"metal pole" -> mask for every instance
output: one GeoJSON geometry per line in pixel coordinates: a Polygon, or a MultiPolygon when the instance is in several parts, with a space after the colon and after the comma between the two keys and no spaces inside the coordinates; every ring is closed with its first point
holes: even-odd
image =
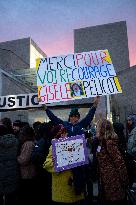
{"type": "Polygon", "coordinates": [[[107,119],[111,121],[111,117],[110,104],[110,96],[108,94],[106,100],[107,98],[107,119]]]}

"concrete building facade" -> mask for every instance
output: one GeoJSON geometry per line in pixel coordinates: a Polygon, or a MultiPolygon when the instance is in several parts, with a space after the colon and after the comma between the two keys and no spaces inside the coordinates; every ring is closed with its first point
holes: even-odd
{"type": "MultiPolygon", "coordinates": [[[[125,123],[127,116],[130,114],[136,113],[136,101],[135,103],[136,95],[136,88],[135,84],[136,78],[136,66],[130,68],[129,56],[128,43],[127,30],[127,26],[125,21],[120,21],[122,22],[118,22],[107,24],[84,28],[74,30],[74,48],[75,52],[79,52],[99,50],[108,49],[116,72],[120,82],[123,92],[122,94],[112,95],[110,97],[110,108],[113,120],[114,121],[120,121],[124,123],[125,123]]],[[[101,100],[103,101],[101,105],[102,111],[106,105],[107,104],[104,105],[105,100],[101,100]]],[[[102,97],[102,99],[104,98],[106,97],[102,97]]]]}
{"type": "MultiPolygon", "coordinates": [[[[21,39],[10,41],[0,43],[0,96],[14,95],[37,92],[37,90],[34,90],[31,85],[26,81],[24,76],[22,75],[26,72],[30,73],[30,78],[32,78],[31,72],[32,68],[36,68],[36,60],[37,58],[41,58],[46,56],[45,54],[31,38],[23,38],[25,39],[21,39]],[[16,77],[19,76],[21,77],[16,77]]],[[[29,115],[29,111],[15,110],[17,111],[13,111],[1,112],[0,114],[0,118],[6,117],[10,117],[13,121],[17,119],[20,119],[24,121],[28,121],[29,115]]]]}
{"type": "Polygon", "coordinates": [[[129,58],[128,43],[127,30],[127,26],[125,21],[120,21],[122,22],[108,23],[110,24],[101,25],[90,27],[85,28],[77,29],[74,30],[74,51],[76,52],[80,52],[100,50],[108,49],[109,52],[114,66],[117,72],[125,69],[130,67],[129,58]]]}
{"type": "Polygon", "coordinates": [[[125,123],[128,116],[133,114],[136,115],[136,65],[118,72],[119,81],[120,81],[122,88],[123,92],[122,94],[114,95],[112,96],[111,101],[111,108],[113,116],[113,117],[117,122],[118,118],[121,122],[125,123]]]}

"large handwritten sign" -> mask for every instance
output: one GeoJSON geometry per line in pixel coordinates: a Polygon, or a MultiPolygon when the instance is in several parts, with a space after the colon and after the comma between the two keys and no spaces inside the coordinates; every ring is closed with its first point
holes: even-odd
{"type": "Polygon", "coordinates": [[[73,168],[74,167],[80,166],[88,163],[88,155],[87,151],[85,138],[84,135],[80,135],[78,136],[74,136],[67,138],[53,139],[52,142],[52,150],[54,162],[54,168],[57,172],[73,168]]]}
{"type": "Polygon", "coordinates": [[[49,103],[62,101],[66,101],[75,99],[86,98],[97,96],[113,94],[122,92],[122,90],[115,72],[108,50],[101,50],[97,51],[93,51],[73,54],[71,54],[64,56],[60,56],[48,58],[38,59],[37,62],[37,75],[38,97],[42,103],[49,103]]]}

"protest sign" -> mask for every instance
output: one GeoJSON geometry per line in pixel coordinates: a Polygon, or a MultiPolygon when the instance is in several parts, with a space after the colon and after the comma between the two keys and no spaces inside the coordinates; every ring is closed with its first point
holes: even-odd
{"type": "Polygon", "coordinates": [[[104,95],[114,94],[123,92],[122,90],[115,72],[108,50],[101,50],[97,51],[93,51],[73,54],[71,54],[64,56],[60,56],[48,58],[40,59],[37,62],[37,76],[38,96],[41,104],[48,103],[56,102],[65,101],[76,99],[86,98],[104,95]]]}
{"type": "Polygon", "coordinates": [[[86,164],[88,164],[88,154],[86,146],[86,141],[84,135],[76,135],[78,136],[74,136],[67,138],[53,139],[52,142],[52,150],[54,162],[54,168],[56,172],[57,172],[69,169],[86,164]]]}

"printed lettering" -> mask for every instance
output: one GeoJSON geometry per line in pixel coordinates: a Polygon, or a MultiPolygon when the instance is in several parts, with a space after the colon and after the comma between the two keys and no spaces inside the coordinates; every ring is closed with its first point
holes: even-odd
{"type": "MultiPolygon", "coordinates": [[[[79,53],[77,54],[76,55],[76,65],[79,66],[80,66],[79,63],[80,60],[83,59],[83,54],[79,53]]],[[[81,64],[82,66],[82,63],[81,64]]]]}
{"type": "Polygon", "coordinates": [[[59,69],[59,66],[62,70],[64,66],[63,67],[64,62],[63,61],[63,57],[60,57],[56,58],[61,60],[59,61],[57,61],[57,69],[59,69]],[[61,63],[62,63],[62,64],[61,65],[61,63]]]}
{"type": "Polygon", "coordinates": [[[68,80],[63,77],[65,74],[66,73],[65,70],[61,69],[60,68],[60,72],[61,82],[67,82],[68,80]]]}
{"type": "Polygon", "coordinates": [[[15,104],[15,98],[13,97],[9,97],[8,100],[9,103],[7,104],[9,107],[13,107],[15,104]]]}
{"type": "Polygon", "coordinates": [[[107,55],[105,51],[100,51],[100,56],[102,63],[102,65],[105,61],[105,59],[107,55]]]}
{"type": "Polygon", "coordinates": [[[31,99],[31,103],[34,105],[38,105],[39,103],[38,102],[37,95],[33,95],[31,99]]]}
{"type": "Polygon", "coordinates": [[[19,106],[22,106],[23,101],[22,103],[24,97],[25,99],[25,96],[17,96],[17,98],[19,101],[19,106]]]}
{"type": "Polygon", "coordinates": [[[0,98],[0,107],[2,108],[2,107],[5,107],[6,104],[6,97],[2,97],[0,98]],[[1,101],[3,101],[1,102],[1,101]],[[3,100],[2,99],[3,99],[3,100]]]}
{"type": "Polygon", "coordinates": [[[60,100],[59,96],[56,96],[60,94],[59,91],[58,87],[60,87],[56,84],[53,85],[54,89],[54,92],[55,100],[60,100]],[[58,89],[58,90],[57,91],[57,89],[58,89]]]}
{"type": "Polygon", "coordinates": [[[91,54],[93,64],[95,65],[99,65],[98,57],[96,53],[97,52],[93,52],[89,53],[91,54]]]}
{"type": "Polygon", "coordinates": [[[86,54],[86,53],[84,54],[84,61],[86,66],[90,67],[92,65],[92,60],[91,60],[91,57],[89,53],[86,54]],[[90,61],[88,62],[88,61],[90,61]],[[89,57],[89,58],[88,58],[89,57]],[[88,64],[87,64],[88,63],[88,64]]]}

